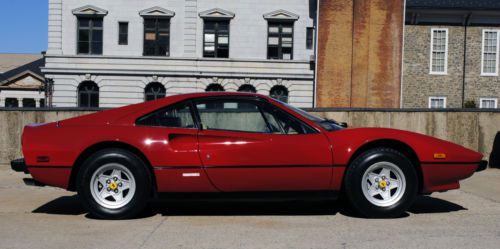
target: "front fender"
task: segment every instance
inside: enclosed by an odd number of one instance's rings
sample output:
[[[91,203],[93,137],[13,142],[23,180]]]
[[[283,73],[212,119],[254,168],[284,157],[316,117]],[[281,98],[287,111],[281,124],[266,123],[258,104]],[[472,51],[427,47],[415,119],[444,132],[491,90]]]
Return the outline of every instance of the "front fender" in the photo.
[[[394,129],[382,128],[356,128],[352,129],[346,129],[330,133],[328,135],[332,143],[332,147],[334,152],[334,164],[347,165],[351,160],[353,155],[364,145],[375,142],[385,140],[390,140],[399,142],[408,145],[415,153],[420,163],[433,163],[437,162],[441,163],[464,162],[478,162],[482,159],[483,155],[460,145],[436,138],[425,135],[412,132]],[[435,155],[440,154],[440,156]]]

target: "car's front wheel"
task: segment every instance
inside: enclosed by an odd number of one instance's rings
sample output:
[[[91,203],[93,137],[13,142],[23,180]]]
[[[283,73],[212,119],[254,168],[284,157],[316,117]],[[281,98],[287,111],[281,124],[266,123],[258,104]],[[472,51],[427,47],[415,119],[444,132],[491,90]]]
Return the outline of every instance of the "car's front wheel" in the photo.
[[[95,153],[84,162],[78,176],[77,189],[79,195],[82,200],[84,205],[90,213],[99,218],[120,219],[130,218],[135,216],[141,212],[147,203],[150,196],[151,184],[151,180],[146,166],[142,160],[134,154],[122,149],[107,149]]]
[[[344,184],[346,194],[352,205],[358,212],[367,217],[379,218],[380,217],[396,217],[402,215],[411,205],[416,198],[418,181],[416,172],[410,160],[398,151],[387,148],[376,148],[367,151],[358,156],[351,164],[346,172]]]

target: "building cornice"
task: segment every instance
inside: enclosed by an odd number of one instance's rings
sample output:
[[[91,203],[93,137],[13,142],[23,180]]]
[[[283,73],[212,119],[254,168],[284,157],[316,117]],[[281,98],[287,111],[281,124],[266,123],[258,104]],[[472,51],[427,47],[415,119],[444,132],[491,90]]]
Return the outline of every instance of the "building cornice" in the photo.
[[[175,16],[175,12],[158,6],[156,6],[140,11],[139,14],[140,16],[145,17],[156,17],[171,18]]]
[[[285,10],[280,9],[275,11],[264,14],[263,17],[264,19],[274,21],[295,21],[299,19],[300,18],[299,15],[293,13]]]
[[[415,25],[435,24],[450,25],[457,25],[484,26],[493,25],[495,26],[500,25],[500,12],[492,10],[474,10],[452,9],[431,9],[409,8],[406,11],[406,24]]]
[[[232,19],[235,17],[235,13],[225,10],[218,8],[212,8],[214,9],[207,10],[199,13],[200,18],[207,19]]]
[[[106,16],[108,13],[108,11],[98,7],[91,5],[86,5],[72,10],[73,15],[80,16]]]

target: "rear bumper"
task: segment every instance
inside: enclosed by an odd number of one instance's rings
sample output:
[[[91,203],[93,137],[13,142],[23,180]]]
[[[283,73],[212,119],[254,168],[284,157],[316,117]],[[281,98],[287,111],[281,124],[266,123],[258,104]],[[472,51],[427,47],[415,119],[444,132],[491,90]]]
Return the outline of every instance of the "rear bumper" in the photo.
[[[476,172],[480,172],[486,170],[488,165],[488,161],[484,160],[482,160],[479,164],[478,169],[477,167]]]
[[[26,166],[24,158],[19,158],[21,159],[16,159],[11,161],[11,169],[17,172],[24,172],[25,174],[29,174],[29,172],[27,166]]]

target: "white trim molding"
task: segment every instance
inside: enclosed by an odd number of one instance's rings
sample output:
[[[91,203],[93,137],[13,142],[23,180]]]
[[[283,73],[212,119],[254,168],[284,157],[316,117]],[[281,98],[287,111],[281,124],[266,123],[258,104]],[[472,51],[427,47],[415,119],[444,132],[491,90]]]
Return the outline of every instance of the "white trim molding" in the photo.
[[[199,13],[199,17],[203,19],[232,19],[235,17],[235,13],[225,10],[218,8],[212,8],[214,9],[207,10]]]
[[[280,9],[272,12],[267,13],[263,15],[263,18],[269,21],[297,21],[300,17],[300,16],[291,12],[284,10]]]
[[[91,5],[86,5],[72,10],[73,15],[78,16],[106,16],[108,13],[108,11],[98,7]]]
[[[431,108],[447,108],[447,97],[443,97],[431,96],[430,98],[429,96],[429,100],[428,103],[429,101],[428,107]],[[442,107],[436,106],[432,106],[432,101],[434,100],[441,101],[441,100],[443,101],[443,105]]]
[[[448,63],[448,28],[431,28],[431,33],[430,52],[429,73],[429,74],[436,75],[447,75]],[[444,50],[435,50],[434,47],[434,40],[435,32],[444,32],[445,34],[445,46]],[[444,70],[442,71],[434,71],[433,68],[434,53],[444,53],[444,66],[443,64]]]
[[[483,29],[482,32],[482,40],[481,61],[481,76],[498,76],[499,74],[499,56],[500,34],[500,30]],[[495,72],[486,72],[484,71],[485,67],[484,63],[485,61],[485,55],[486,51],[485,50],[485,46],[488,44],[485,44],[486,38],[486,33],[496,33],[496,42],[495,47],[496,45],[495,58]],[[492,53],[491,51],[487,53]]]
[[[158,17],[171,18],[175,16],[175,12],[158,6],[156,6],[140,11],[139,14],[140,16],[145,17]]]
[[[487,108],[483,106],[483,101],[493,101],[494,103],[494,107],[492,108],[496,108],[494,109],[498,108],[498,99],[496,98],[480,98],[480,108]]]

